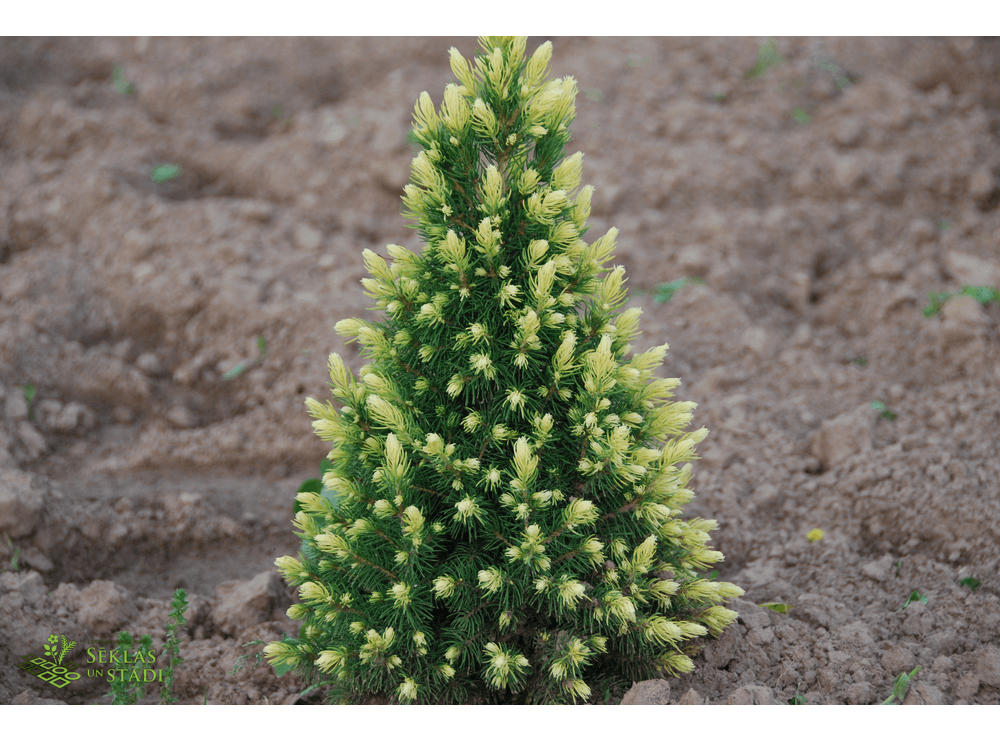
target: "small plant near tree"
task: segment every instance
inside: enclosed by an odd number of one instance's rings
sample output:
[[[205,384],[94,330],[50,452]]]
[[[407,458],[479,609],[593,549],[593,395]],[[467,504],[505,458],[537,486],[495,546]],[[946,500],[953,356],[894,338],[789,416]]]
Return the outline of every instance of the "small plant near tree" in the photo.
[[[144,680],[145,672],[154,669],[155,658],[151,635],[142,635],[137,645],[131,632],[123,630],[117,635],[117,648],[111,652],[110,684],[108,696],[112,698],[112,705],[137,704],[146,694],[151,681]],[[176,680],[175,669],[184,661],[179,655],[179,629],[188,623],[184,615],[188,607],[184,589],[177,589],[170,604],[172,610],[168,616],[165,626],[166,637],[161,655],[166,656],[166,665],[163,670],[160,691],[160,704],[174,704],[178,701],[171,693]]]
[[[108,696],[112,698],[112,705],[135,705],[146,694],[147,682],[142,679],[148,661],[151,668],[153,651],[152,638],[148,635],[142,635],[137,646],[132,635],[127,631],[120,631],[117,638],[117,649],[111,652],[111,678]]]
[[[177,589],[170,605],[172,609],[165,626],[166,630],[166,639],[163,652],[166,657],[166,667],[160,693],[160,704],[173,704],[178,701],[171,694],[176,678],[174,669],[184,662],[179,653],[179,641],[178,633],[181,627],[187,624],[184,614],[189,606],[186,600],[186,592],[182,589]]]

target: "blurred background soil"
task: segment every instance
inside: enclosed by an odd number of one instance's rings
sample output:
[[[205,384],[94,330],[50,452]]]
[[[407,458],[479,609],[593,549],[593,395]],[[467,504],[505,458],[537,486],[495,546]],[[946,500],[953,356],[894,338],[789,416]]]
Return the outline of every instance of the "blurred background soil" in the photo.
[[[580,86],[571,152],[584,152],[584,182],[595,185],[590,241],[615,225],[620,231],[614,263],[626,266],[632,305],[644,309],[636,352],[667,341],[671,348],[660,375],[683,379],[676,398],[699,402],[693,427],[708,426],[686,515],[718,520],[712,543],[726,555],[718,576],[745,588],[738,624],[707,646],[689,675],[634,688],[625,703],[786,703],[798,693],[809,704],[881,704],[899,673],[917,668],[906,704],[998,704],[1000,694],[1000,305],[962,295],[927,318],[928,292],[1000,285],[1000,40],[976,38],[553,38],[553,76],[573,75]],[[283,613],[295,596],[276,575],[274,557],[298,552],[291,521],[294,492],[329,450],[313,433],[304,398],[328,398],[326,357],[336,350],[356,373],[363,361],[331,328],[340,318],[367,316],[362,250],[422,246],[399,212],[414,147],[407,139],[414,101],[424,89],[440,105],[452,44],[470,59],[477,44],[472,38],[179,39],[167,38],[2,38],[0,42],[0,558],[9,572],[0,575],[0,703],[108,703],[105,678],[86,677],[58,689],[16,667],[56,633],[79,643],[65,660],[86,668],[86,645],[123,629],[152,636],[159,652],[171,594],[182,586],[191,600],[175,694],[185,703],[309,703],[320,699],[297,678],[263,667],[227,674],[251,639],[274,640],[297,628]],[[703,279],[657,303],[656,285],[688,277]],[[756,605],[787,603],[784,614]]]

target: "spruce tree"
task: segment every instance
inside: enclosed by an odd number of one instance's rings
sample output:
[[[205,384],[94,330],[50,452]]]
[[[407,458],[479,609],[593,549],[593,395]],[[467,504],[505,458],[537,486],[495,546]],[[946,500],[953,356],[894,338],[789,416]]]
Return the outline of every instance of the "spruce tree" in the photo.
[[[577,88],[574,78],[546,80],[552,45],[546,41],[526,60],[526,38],[483,37],[473,65],[451,48],[451,69],[459,84],[447,84],[439,113],[425,91],[416,104],[413,133],[422,146],[402,198],[425,246],[419,254],[390,243],[391,265],[369,249],[363,256],[371,277],[361,281],[385,320],[342,319],[335,328],[360,346],[369,362],[355,379],[336,353],[329,360],[332,396],[340,406],[307,399],[317,435],[333,444],[319,490],[298,493],[294,523],[302,543],[299,557],[280,557],[275,564],[301,597],[287,615],[304,623],[298,635],[268,644],[264,653],[277,670],[296,669],[328,686],[327,700],[350,704],[378,694],[400,703],[566,703],[589,699],[594,688],[691,671],[704,635],[718,636],[737,615],[719,603],[744,591],[700,575],[724,556],[708,545],[715,520],[677,518],[694,495],[688,488],[694,447],[708,434],[704,428],[686,434],[696,403],[669,401],[680,380],[653,378],[669,347],[663,344],[628,359],[641,310],[616,311],[626,300],[624,267],[607,268],[618,230],[585,242],[593,187],[580,188],[582,153],[564,158]]]

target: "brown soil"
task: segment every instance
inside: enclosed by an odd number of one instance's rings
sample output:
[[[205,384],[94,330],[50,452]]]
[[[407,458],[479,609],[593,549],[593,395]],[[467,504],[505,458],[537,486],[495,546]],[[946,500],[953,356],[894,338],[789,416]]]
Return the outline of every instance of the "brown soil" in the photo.
[[[692,673],[670,681],[669,703],[786,703],[798,690],[808,704],[881,703],[898,675],[920,666],[906,703],[997,704],[1000,694],[1000,305],[955,298],[937,317],[922,316],[928,292],[1000,283],[1000,44],[994,39],[786,38],[776,41],[783,64],[749,80],[763,39],[554,39],[553,74],[576,76],[580,86],[572,149],[584,151],[584,181],[595,185],[591,238],[618,226],[617,262],[625,265],[643,331],[636,352],[668,340],[672,348],[661,374],[684,379],[677,398],[700,403],[693,425],[709,427],[686,515],[717,519],[714,545],[726,555],[718,577],[744,587],[739,623],[705,648]],[[65,660],[85,664],[84,643],[124,628],[162,643],[168,599],[182,585],[192,598],[176,694],[188,703],[309,703],[302,681],[264,667],[226,674],[251,638],[274,639],[297,628],[283,614],[294,595],[274,577],[273,558],[298,550],[290,521],[293,495],[328,450],[313,434],[302,400],[327,397],[326,357],[337,350],[356,373],[363,362],[331,329],[337,319],[364,315],[362,248],[422,247],[399,212],[413,152],[406,139],[413,103],[423,89],[440,103],[452,44],[471,57],[474,39],[60,39],[6,39],[0,48],[0,524],[20,553],[18,573],[0,575],[0,703],[107,703],[104,679],[84,678],[60,690],[15,667],[56,633],[80,643]],[[687,275],[705,279],[661,304],[645,291]],[[223,377],[237,364],[257,361],[257,336],[267,340],[265,357],[236,378]],[[152,166],[180,164],[179,178],[155,183]],[[135,92],[126,95],[111,84],[117,64]],[[755,606],[768,600],[789,604],[786,614]],[[29,414],[18,385],[37,389]],[[886,419],[869,405],[878,399],[897,415]],[[8,566],[14,550],[0,537],[0,556]],[[927,598],[901,609],[914,590]]]

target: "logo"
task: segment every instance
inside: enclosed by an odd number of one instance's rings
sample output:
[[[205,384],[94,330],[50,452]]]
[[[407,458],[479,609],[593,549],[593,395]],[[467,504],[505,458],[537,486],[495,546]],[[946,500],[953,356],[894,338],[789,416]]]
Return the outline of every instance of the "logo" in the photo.
[[[69,640],[63,635],[50,635],[43,649],[44,656],[27,655],[22,657],[22,661],[17,667],[58,688],[62,688],[81,678],[77,665],[72,663],[63,664],[63,659],[78,643]]]
[[[86,669],[87,677],[105,677],[109,683],[118,680],[133,684],[143,684],[157,680],[164,681],[164,669],[153,669],[156,659],[153,650],[131,649],[131,635],[128,642],[116,644],[110,640],[90,640],[91,647],[87,648],[87,664],[111,663],[112,667],[106,668],[97,665]],[[32,654],[22,656],[22,660],[17,667],[57,688],[63,688],[82,677],[82,668],[74,663],[63,663],[66,657],[78,643],[70,640],[64,635],[52,635],[48,638],[40,656]]]

